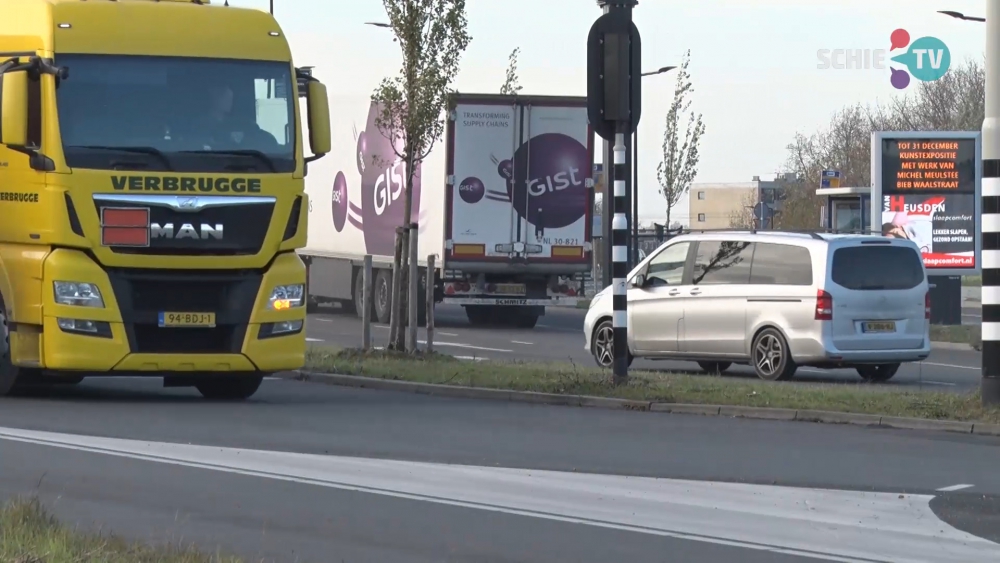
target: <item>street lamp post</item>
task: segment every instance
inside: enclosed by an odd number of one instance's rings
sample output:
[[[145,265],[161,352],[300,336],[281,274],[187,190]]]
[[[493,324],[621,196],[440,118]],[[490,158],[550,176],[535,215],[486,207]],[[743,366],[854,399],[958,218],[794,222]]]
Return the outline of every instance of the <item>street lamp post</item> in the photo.
[[[638,127],[633,134],[630,150],[632,157],[632,163],[633,177],[631,194],[633,219],[632,222],[632,243],[630,251],[630,269],[638,263],[639,247],[638,196],[639,191],[638,186],[639,170],[637,162],[637,158],[639,150],[638,135]],[[675,66],[665,66],[656,70],[642,73],[640,77],[648,77],[665,73],[678,67]]]
[[[1000,0],[987,0],[986,18],[966,16],[960,12],[944,11],[939,12],[959,19],[986,23],[985,74],[985,117],[982,128],[982,155],[983,159],[982,198],[982,216],[980,220],[982,228],[982,312],[981,335],[982,344],[981,377],[981,399],[984,407],[1000,407]]]

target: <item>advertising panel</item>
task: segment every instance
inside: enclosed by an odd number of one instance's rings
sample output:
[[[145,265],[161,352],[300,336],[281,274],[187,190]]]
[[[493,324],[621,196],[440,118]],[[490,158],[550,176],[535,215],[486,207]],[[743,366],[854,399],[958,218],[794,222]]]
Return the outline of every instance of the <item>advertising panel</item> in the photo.
[[[880,231],[885,236],[904,238],[914,241],[920,249],[928,274],[942,276],[979,274],[980,270],[981,242],[980,208],[981,180],[981,135],[977,132],[877,132],[872,135],[872,185],[871,214],[873,221],[873,231]]]

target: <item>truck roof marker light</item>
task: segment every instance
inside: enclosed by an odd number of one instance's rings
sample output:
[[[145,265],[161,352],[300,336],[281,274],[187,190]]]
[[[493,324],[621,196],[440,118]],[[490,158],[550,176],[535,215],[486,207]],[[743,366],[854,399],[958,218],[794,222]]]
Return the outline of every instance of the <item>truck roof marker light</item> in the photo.
[[[69,29],[73,26],[71,24],[67,23],[62,23],[58,24],[58,27],[62,29]]]
[[[281,35],[280,33],[275,31],[271,31],[270,33],[269,31],[269,35],[273,37],[278,37]]]

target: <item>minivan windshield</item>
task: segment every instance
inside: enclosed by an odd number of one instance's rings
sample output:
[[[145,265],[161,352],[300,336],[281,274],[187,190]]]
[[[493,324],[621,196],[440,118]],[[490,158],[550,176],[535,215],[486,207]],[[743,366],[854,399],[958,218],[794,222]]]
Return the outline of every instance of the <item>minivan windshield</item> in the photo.
[[[902,290],[915,288],[924,281],[925,275],[920,256],[915,249],[900,245],[871,244],[845,247],[836,249],[833,254],[831,273],[832,280],[840,286],[854,290]]]
[[[57,90],[59,123],[67,165],[77,168],[156,171],[219,172],[239,170],[269,172],[292,172],[295,167],[294,98],[290,63],[282,62],[177,57],[59,54],[56,63],[69,68],[69,78],[61,81]]]

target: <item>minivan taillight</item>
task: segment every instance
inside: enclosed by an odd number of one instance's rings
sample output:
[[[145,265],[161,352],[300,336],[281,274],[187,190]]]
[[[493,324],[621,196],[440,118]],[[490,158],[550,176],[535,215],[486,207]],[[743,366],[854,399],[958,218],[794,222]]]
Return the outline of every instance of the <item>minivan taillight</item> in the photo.
[[[817,291],[815,315],[815,320],[833,320],[833,296],[824,290],[820,289]]]
[[[931,317],[931,300],[929,292],[925,294],[925,319],[929,320]]]

